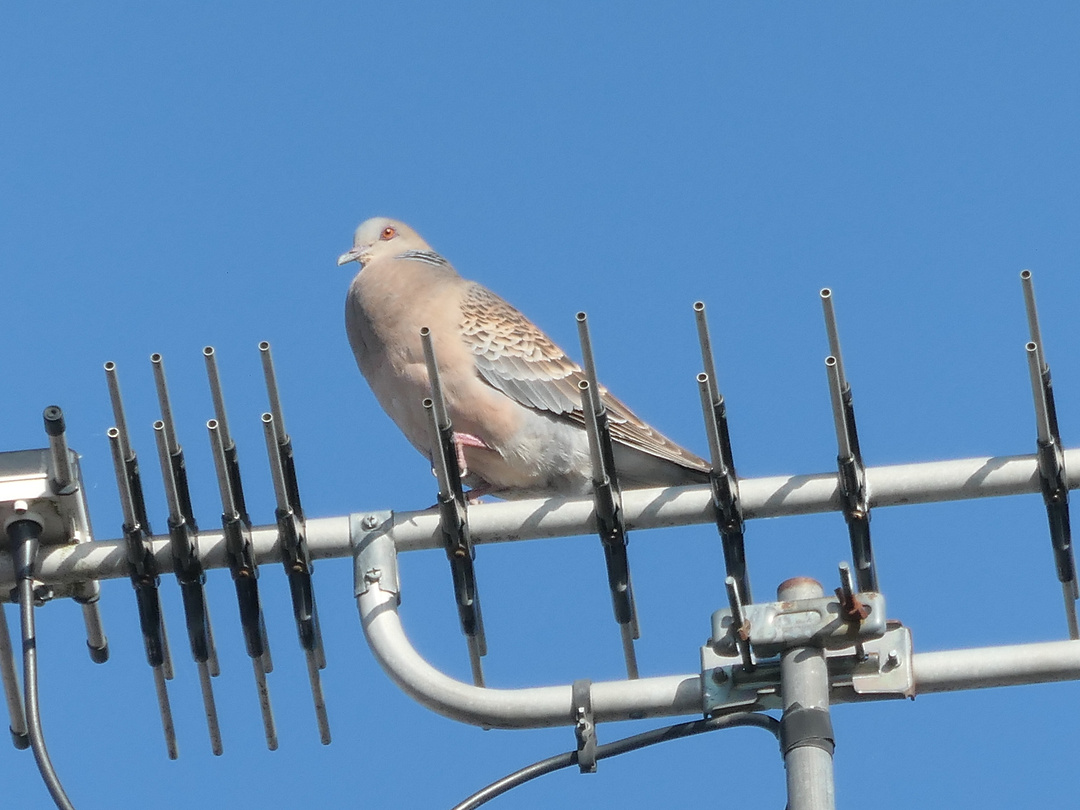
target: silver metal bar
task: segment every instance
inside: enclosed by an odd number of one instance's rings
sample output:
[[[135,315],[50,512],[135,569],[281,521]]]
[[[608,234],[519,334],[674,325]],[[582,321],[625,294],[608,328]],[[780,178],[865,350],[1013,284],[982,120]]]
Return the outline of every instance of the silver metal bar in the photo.
[[[708,325],[705,305],[703,301],[698,301],[693,304],[702,358],[703,369],[708,385],[711,406],[719,402],[720,396],[716,376],[714,358]],[[707,421],[712,421],[711,408],[706,415]]]
[[[167,387],[162,356],[160,353],[153,353],[150,358],[154,375],[156,389],[161,411],[161,422],[163,427],[167,450],[166,455],[174,455],[180,450]]]
[[[95,660],[100,663],[107,659],[107,640],[104,630],[97,600],[80,605],[86,630],[87,643]],[[99,661],[101,655],[106,656]]]
[[[229,447],[233,444],[228,425],[223,396],[217,364],[215,351],[212,346],[205,346],[203,352],[214,409],[217,424],[220,430],[223,447]]]
[[[1070,639],[1080,639],[1080,622],[1078,622],[1077,609],[1077,581],[1074,579],[1070,581],[1061,583],[1065,610],[1067,621],[1067,626]]]
[[[276,750],[279,744],[266,679],[267,670],[264,665],[264,659],[260,657],[252,658],[253,671],[256,683],[261,715],[263,720],[265,739],[269,750]]]
[[[450,481],[449,465],[452,461],[447,458],[440,436],[438,410],[433,398],[425,398],[422,404],[425,410],[429,412],[433,438],[431,463],[436,477],[440,497],[444,500],[453,500],[453,491]]]
[[[631,622],[619,625],[620,631],[620,636],[628,678],[632,680],[641,678],[634,643],[640,636],[637,623],[636,610],[632,615]]]
[[[1024,269],[1020,274],[1025,302],[1025,306],[1031,342],[1035,344],[1038,357],[1040,374],[1048,368],[1043,351],[1043,345],[1037,311],[1031,270]]]
[[[17,747],[25,748],[29,746],[28,731],[23,703],[23,695],[14,658],[14,653],[5,611],[0,604],[0,680],[3,684],[10,722],[10,729]]]
[[[44,409],[44,421],[49,444],[52,480],[57,490],[61,491],[73,483],[74,477],[71,455],[66,438],[66,430],[62,410],[56,406],[50,406]]]
[[[483,689],[451,678],[430,665],[413,649],[402,627],[398,609],[399,595],[394,587],[383,590],[384,583],[397,583],[396,564],[391,540],[385,536],[364,544],[362,554],[378,554],[379,580],[358,585],[357,604],[365,635],[376,659],[398,686],[428,709],[469,724],[497,728],[552,727],[572,724],[572,684],[514,689]],[[921,694],[985,687],[1040,683],[1080,679],[1080,641],[1060,641],[1034,644],[914,654],[915,692]],[[640,718],[701,714],[703,702],[701,673],[592,683],[591,694],[596,721],[603,722]],[[893,698],[889,695],[858,694],[849,689],[839,689],[831,695],[831,703]],[[358,572],[368,567],[362,558],[357,565]]]
[[[166,676],[161,666],[153,668],[155,687],[160,715],[162,720],[163,730],[166,742],[168,758],[174,760],[178,758],[178,748],[176,739],[175,728],[168,696],[166,684]]]
[[[104,365],[108,389],[113,412],[116,430],[118,431],[122,457],[124,461],[130,460],[133,456],[122,398],[118,380],[116,364],[109,360]]]
[[[280,448],[277,437],[279,431],[274,415],[270,413],[263,413],[261,419],[263,425],[269,460],[271,476],[274,489],[277,508],[284,511],[289,509],[288,497],[281,456]]]
[[[724,579],[732,617],[733,632],[736,645],[741,656],[744,669],[749,670],[754,670],[754,662],[749,641],[750,627],[743,610],[742,600],[737,580],[733,576],[728,576]]]
[[[474,685],[478,687],[485,687],[485,680],[481,660],[486,651],[481,649],[481,639],[478,635],[468,636],[466,637],[472,677]]]
[[[1042,372],[1040,368],[1040,351],[1038,345],[1033,342],[1028,342],[1025,347],[1029,368],[1029,372],[1035,404],[1037,433],[1039,442],[1045,445],[1053,442],[1054,438],[1051,428],[1048,403],[1042,380]],[[1052,480],[1056,474],[1054,470],[1043,471]]]
[[[849,434],[843,401],[844,380],[838,359],[834,356],[828,356],[825,361],[838,446],[838,456],[843,459],[849,459],[853,457],[854,453]]]
[[[239,516],[233,496],[232,487],[228,477],[227,464],[225,453],[225,442],[227,438],[227,430],[221,421],[216,419],[210,419],[206,424],[208,430],[222,504],[225,515],[237,520]]]
[[[314,650],[305,650],[309,678],[321,743],[328,746],[331,742],[331,737],[325,700],[321,684],[321,678],[319,672],[320,667],[317,655]]]
[[[913,657],[913,671],[917,693],[922,694],[1037,683],[1068,681],[1080,679],[1080,641],[1069,640],[1027,644],[919,653]]]
[[[710,459],[715,473],[719,476],[726,476],[728,472],[724,462],[719,433],[714,412],[715,399],[713,399],[715,386],[709,373],[698,373],[697,378],[710,454]]]
[[[223,753],[223,749],[217,711],[212,688],[210,668],[208,662],[198,662],[198,668],[200,685],[209,735],[213,754],[218,757]]]
[[[122,433],[118,427],[111,427],[106,431],[112,453],[116,480],[124,522],[128,527],[134,527],[138,522],[124,462]]]
[[[204,595],[204,609],[206,617],[208,652],[208,658],[207,662],[209,674],[213,677],[219,677],[221,672],[219,660],[216,650],[216,646],[209,602]]]
[[[422,345],[432,394],[431,398],[437,422],[437,427],[444,429],[450,424],[450,420],[445,401],[440,373],[438,367],[437,359],[435,355],[432,336],[429,328],[425,326],[419,330]]]
[[[164,613],[162,613],[161,634],[162,638],[163,664],[161,668],[163,676],[166,680],[174,680],[174,670],[169,641],[167,627],[164,621]]]
[[[823,288],[820,292],[826,329],[830,350],[830,355],[835,358],[840,385],[842,392],[847,390],[848,386],[843,362],[831,289]]]
[[[157,420],[153,424],[164,488],[171,521],[178,522],[184,520],[180,499],[170,460],[169,433],[165,420]]]
[[[258,346],[260,353],[270,405],[270,412],[273,416],[273,424],[277,433],[277,439],[279,443],[287,440],[287,434],[281,406],[278,386],[271,351],[270,343],[266,341],[261,341]]]
[[[610,478],[605,466],[603,456],[600,445],[599,430],[595,401],[592,395],[592,386],[588,380],[582,380],[577,384],[581,393],[584,419],[590,454],[593,481],[598,484],[606,484]]]
[[[872,508],[974,499],[1041,492],[1035,454],[1012,456],[984,457],[872,467],[866,468],[866,480]],[[470,508],[470,527],[473,543],[510,542],[529,539],[593,534],[596,528],[592,496],[480,503]],[[746,519],[777,517],[839,511],[840,503],[836,471],[812,474],[739,479],[741,501]],[[684,487],[629,489],[622,493],[622,509],[628,531],[715,522],[711,486],[704,484]],[[123,539],[42,548],[34,577],[48,585],[127,576]],[[443,547],[437,510],[395,512],[389,533],[400,552]],[[306,519],[306,537],[313,560],[350,556],[349,515]],[[281,562],[276,524],[252,527],[252,542],[258,563]],[[200,532],[200,558],[205,568],[227,567],[225,546],[221,530]],[[1080,489],[1080,448],[1065,450],[1069,489]],[[156,562],[161,573],[173,571],[167,537],[155,536],[153,543]],[[0,587],[15,587],[10,558],[0,554]]]
[[[784,713],[781,722],[781,736],[785,764],[789,810],[833,810],[835,806],[835,792],[832,750],[824,745],[822,737],[829,719],[830,680],[824,649],[812,646],[798,646],[782,651],[780,664],[781,694]],[[778,590],[778,600],[793,601],[821,597],[824,592],[820,584],[810,579],[796,578],[784,582]],[[801,718],[817,719],[823,728],[798,731]]]
[[[588,390],[593,411],[598,415],[603,412],[603,406],[600,389],[597,377],[586,313],[580,310],[575,316],[578,329],[579,339],[582,350],[583,363],[585,375],[589,385],[587,389],[582,386],[582,391]]]

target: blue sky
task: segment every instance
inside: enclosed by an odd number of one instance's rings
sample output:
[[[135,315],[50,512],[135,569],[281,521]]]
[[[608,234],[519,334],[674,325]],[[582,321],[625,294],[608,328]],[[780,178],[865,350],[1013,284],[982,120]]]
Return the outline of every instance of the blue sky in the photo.
[[[824,472],[835,465],[818,289],[832,287],[868,464],[1032,452],[1035,436],[1023,345],[1027,338],[1018,272],[1033,270],[1066,446],[1079,436],[1080,354],[1071,338],[1080,292],[1079,9],[1067,3],[547,4],[540,10],[502,4],[154,4],[7,4],[0,14],[0,279],[5,305],[0,450],[42,446],[41,408],[59,403],[83,465],[96,537],[117,538],[121,520],[105,432],[112,422],[101,363],[117,362],[144,470],[156,471],[150,423],[158,417],[148,355],[164,354],[200,523],[215,525],[219,504],[203,423],[212,414],[200,349],[215,345],[255,522],[272,521],[273,501],[258,416],[266,408],[256,343],[272,341],[306,509],[313,516],[429,506],[435,487],[426,465],[382,413],[356,369],[343,333],[343,298],[354,268],[334,266],[359,221],[382,213],[408,221],[460,269],[518,305],[575,355],[574,312],[588,310],[601,379],[665,434],[705,454],[694,375],[700,369],[690,304],[707,301],[741,476]],[[508,771],[573,746],[572,730],[480,731],[433,715],[397,691],[369,656],[356,616],[348,561],[318,562],[315,576],[329,663],[323,678],[335,742],[320,746],[280,568],[262,574],[276,671],[269,677],[282,748],[266,752],[228,574],[215,571],[208,584],[224,673],[216,682],[226,755],[211,757],[174,582],[162,583],[178,674],[171,687],[182,758],[167,761],[128,582],[106,582],[101,603],[114,657],[101,667],[86,658],[77,608],[60,602],[39,610],[43,713],[52,756],[76,807],[357,806],[447,807]],[[1074,799],[1065,759],[1073,737],[1053,707],[1077,703],[1075,683],[969,693],[835,710],[839,804],[873,801],[876,807],[1065,805]],[[1041,501],[1037,496],[878,510],[872,518],[879,574],[891,616],[912,627],[918,651],[1061,638],[1065,630]],[[489,636],[489,682],[506,687],[619,677],[622,665],[597,540],[576,538],[479,549],[478,567]],[[782,761],[767,735],[737,729],[604,761],[597,775],[555,774],[497,800],[496,807],[644,807],[709,802],[779,807],[784,800]],[[638,648],[644,675],[691,672],[723,594],[718,537],[704,527],[632,535],[631,558],[644,633]],[[838,514],[751,523],[746,540],[756,594],[800,573],[834,584],[836,562],[849,554],[843,520]],[[443,554],[403,556],[404,623],[430,661],[463,678],[469,672]],[[47,804],[30,753],[0,748],[6,801],[15,807]],[[150,509],[165,524],[160,483],[150,474]],[[601,742],[651,725],[601,726]]]

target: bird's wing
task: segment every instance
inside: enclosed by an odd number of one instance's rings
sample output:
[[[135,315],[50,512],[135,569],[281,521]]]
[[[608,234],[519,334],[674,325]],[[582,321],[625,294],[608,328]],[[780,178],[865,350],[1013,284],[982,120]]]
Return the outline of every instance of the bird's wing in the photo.
[[[481,285],[471,282],[462,301],[461,335],[474,354],[478,374],[485,382],[523,405],[560,416],[582,425],[584,420],[578,383],[586,378],[582,369],[517,309]],[[601,397],[607,411],[612,440],[691,469],[708,471],[711,467],[703,460],[672,442],[646,424],[621,402],[600,385]]]

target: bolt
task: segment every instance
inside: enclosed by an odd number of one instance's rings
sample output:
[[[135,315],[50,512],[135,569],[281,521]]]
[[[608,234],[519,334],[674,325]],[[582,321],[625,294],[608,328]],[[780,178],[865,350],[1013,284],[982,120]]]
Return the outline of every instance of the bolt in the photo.
[[[366,529],[370,530],[375,528],[378,524],[378,520],[376,516],[372,514],[369,514],[364,517],[362,521],[362,526]]]
[[[713,681],[718,684],[724,684],[728,679],[728,674],[722,667],[715,667],[711,674]]]
[[[887,666],[891,668],[898,666],[900,662],[900,658],[898,653],[895,649],[889,651],[887,655],[886,662]]]
[[[365,581],[371,583],[378,582],[381,578],[381,569],[374,567],[365,571],[364,575]]]

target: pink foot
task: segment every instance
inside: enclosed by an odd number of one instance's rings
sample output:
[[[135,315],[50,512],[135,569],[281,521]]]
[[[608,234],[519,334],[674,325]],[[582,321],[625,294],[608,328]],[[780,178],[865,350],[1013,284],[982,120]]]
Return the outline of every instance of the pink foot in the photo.
[[[464,454],[464,447],[473,447],[485,449],[491,448],[481,439],[473,435],[459,432],[454,432],[454,440],[460,475],[463,479],[468,473],[468,469]]]

